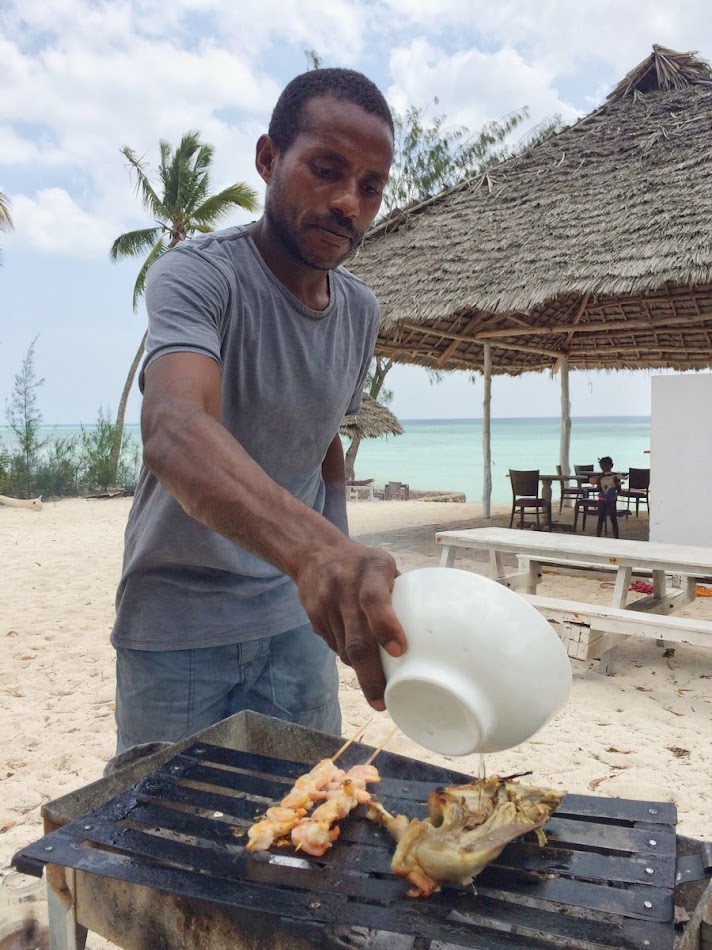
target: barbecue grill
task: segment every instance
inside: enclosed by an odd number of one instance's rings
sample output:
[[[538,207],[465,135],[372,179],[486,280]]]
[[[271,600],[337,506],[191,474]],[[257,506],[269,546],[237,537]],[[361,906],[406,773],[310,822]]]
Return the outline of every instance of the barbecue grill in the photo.
[[[342,823],[339,841],[320,859],[280,849],[262,853],[245,852],[246,831],[257,815],[285,794],[299,774],[340,747],[339,739],[252,713],[242,713],[152,758],[45,806],[45,827],[50,833],[16,854],[13,864],[26,873],[40,874],[47,865],[53,950],[79,948],[84,927],[130,950],[315,950],[421,950],[579,948],[583,950],[668,950],[680,946],[674,924],[676,872],[698,877],[710,859],[709,851],[679,863],[675,808],[671,804],[568,795],[545,829],[549,843],[541,848],[532,834],[510,845],[476,881],[476,889],[447,886],[427,900],[406,897],[409,884],[389,871],[394,844],[385,830],[368,821],[361,807]],[[389,811],[423,818],[428,795],[434,786],[464,783],[472,777],[383,751],[376,760],[382,779],[372,793]],[[355,742],[340,759],[344,767],[366,760],[373,748]]]

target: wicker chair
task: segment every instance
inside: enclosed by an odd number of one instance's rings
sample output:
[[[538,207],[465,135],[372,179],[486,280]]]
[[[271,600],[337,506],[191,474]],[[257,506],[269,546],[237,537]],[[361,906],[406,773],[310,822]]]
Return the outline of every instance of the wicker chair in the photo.
[[[597,495],[587,495],[578,499],[575,504],[573,527],[574,534],[577,531],[579,515],[582,515],[582,523],[581,530],[585,533],[587,516],[590,515],[594,517],[597,524],[598,516],[598,500]],[[604,531],[607,535],[607,520],[604,524]]]
[[[513,496],[512,508],[509,527],[512,528],[516,512],[519,511],[519,528],[525,528],[525,513],[532,513],[535,517],[536,528],[541,531],[540,512],[544,512],[546,516],[546,527],[550,532],[552,523],[551,506],[550,501],[539,496],[539,470],[510,470],[509,474]],[[533,526],[534,522],[529,522]]]
[[[580,485],[589,480],[589,476],[595,472],[595,467],[593,464],[587,465],[578,465],[574,464],[574,471]]]
[[[386,484],[384,494],[385,500],[409,500],[409,485],[404,483],[391,481]]]
[[[572,476],[571,481],[576,481],[575,486],[563,481],[559,482],[561,491],[560,498],[559,514],[561,514],[563,506],[565,500],[577,500],[586,497],[587,493],[586,489],[582,487],[581,479],[577,479]],[[563,473],[561,465],[557,465],[556,467],[558,476],[563,477]]]
[[[649,512],[649,500],[650,468],[644,469],[630,468],[626,486],[620,489],[619,494],[619,498],[626,499],[626,510],[630,512],[631,501],[635,501],[635,516],[638,517],[639,513],[639,507],[642,501]]]

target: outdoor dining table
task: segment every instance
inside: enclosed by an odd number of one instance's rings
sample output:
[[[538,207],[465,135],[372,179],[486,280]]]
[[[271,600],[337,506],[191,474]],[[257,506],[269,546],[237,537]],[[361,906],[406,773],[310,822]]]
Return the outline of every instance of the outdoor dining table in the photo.
[[[541,496],[551,503],[552,497],[552,483],[556,482],[565,484],[572,481],[578,481],[580,487],[589,490],[593,490],[594,486],[583,482],[581,477],[577,477],[573,475],[562,475],[540,474],[541,488]]]
[[[580,488],[590,493],[596,489],[596,486],[581,475],[577,476],[576,475],[540,474],[541,487],[541,497],[551,502],[552,496],[552,482],[566,483],[572,481],[577,481]],[[624,480],[628,477],[628,472],[615,472],[619,479]],[[593,476],[600,473],[593,472],[589,474]]]
[[[442,546],[441,566],[453,567],[457,553],[469,549],[488,553],[493,579],[520,592],[550,620],[574,628],[585,626],[597,635],[602,672],[612,674],[616,647],[629,636],[653,638],[662,644],[666,641],[712,647],[712,621],[668,616],[689,604],[697,597],[697,581],[712,578],[712,547],[708,547],[574,535],[558,535],[545,532],[527,532],[506,528],[479,528],[436,533],[436,542]],[[537,586],[542,576],[541,564],[551,564],[574,571],[603,567],[615,571],[615,581],[610,606],[537,596]],[[653,594],[628,604],[633,570],[652,576]],[[518,567],[515,571],[504,565],[504,555],[516,556]]]

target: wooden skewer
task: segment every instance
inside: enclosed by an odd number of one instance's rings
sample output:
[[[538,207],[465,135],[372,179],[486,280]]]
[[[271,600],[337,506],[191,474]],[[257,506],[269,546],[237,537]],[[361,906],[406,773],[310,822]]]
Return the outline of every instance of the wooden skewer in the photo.
[[[388,744],[391,741],[398,731],[398,727],[396,725],[393,729],[381,743],[364,764],[367,765],[371,764],[377,756]]]
[[[342,746],[331,758],[332,762],[336,761],[336,759],[342,755],[351,744],[359,739],[364,733],[375,717],[371,716],[349,740],[345,742]]]

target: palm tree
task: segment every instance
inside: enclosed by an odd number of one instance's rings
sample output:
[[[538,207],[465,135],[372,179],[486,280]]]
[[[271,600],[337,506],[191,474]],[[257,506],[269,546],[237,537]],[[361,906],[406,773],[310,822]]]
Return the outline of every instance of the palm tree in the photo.
[[[2,193],[0,191],[0,231],[5,230],[11,230],[13,226],[8,198]]]
[[[201,141],[198,131],[185,133],[175,151],[168,142],[161,140],[159,144],[158,189],[154,187],[147,170],[148,166],[126,145],[121,150],[136,180],[136,191],[140,194],[145,209],[156,222],[155,226],[124,233],[113,242],[110,251],[111,261],[146,255],[138,274],[133,290],[133,307],[135,312],[144,291],[148,268],[162,254],[196,232],[209,233],[224,217],[238,207],[253,212],[258,206],[258,194],[245,183],[239,182],[211,195],[211,166],[214,155],[213,147]],[[122,442],[126,405],[144,349],[146,337],[145,332],[128,374],[118,408],[110,462],[113,473],[117,471]]]

